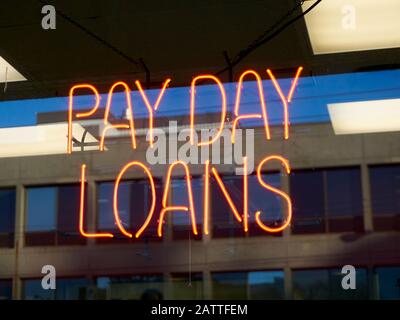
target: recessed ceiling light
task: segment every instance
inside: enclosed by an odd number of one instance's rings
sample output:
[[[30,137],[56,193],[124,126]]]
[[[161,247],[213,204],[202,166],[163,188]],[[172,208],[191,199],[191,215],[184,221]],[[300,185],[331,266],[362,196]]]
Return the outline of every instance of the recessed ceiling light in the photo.
[[[400,0],[324,0],[310,12],[305,17],[306,24],[314,54],[321,54],[346,52],[379,49],[400,47],[400,21],[399,17],[400,9]],[[315,1],[307,1],[302,7],[305,12]]]
[[[383,99],[385,100],[362,101],[357,102],[341,103],[328,104],[328,110],[335,134],[359,134],[366,133],[389,132],[400,131],[400,99]]]
[[[0,55],[0,83],[11,82],[22,81],[26,81],[27,79],[20,73],[10,64],[2,57]]]

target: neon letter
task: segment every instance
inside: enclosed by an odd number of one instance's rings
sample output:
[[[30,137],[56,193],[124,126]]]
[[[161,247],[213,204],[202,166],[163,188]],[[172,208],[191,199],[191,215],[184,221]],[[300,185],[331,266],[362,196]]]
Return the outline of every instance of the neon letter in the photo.
[[[166,79],[164,83],[156,101],[153,107],[151,105],[148,99],[146,94],[141,85],[139,80],[136,80],[135,83],[141,95],[144,102],[149,113],[149,130],[150,142],[150,146],[153,147],[153,108],[155,112],[157,110],[165,91],[171,80],[172,79]]]
[[[144,165],[140,162],[136,161],[132,161],[124,166],[120,172],[117,178],[115,183],[113,201],[114,217],[118,227],[122,234],[132,239],[133,235],[126,231],[120,220],[120,217],[118,209],[118,195],[119,185],[122,178],[124,174],[130,167],[134,166],[138,166],[142,168],[145,172],[150,182],[152,195],[152,204],[146,219],[144,223],[140,229],[136,232],[135,237],[139,238],[142,233],[144,232],[151,220],[155,209],[156,197],[155,186],[153,178],[149,169]]]
[[[79,230],[81,235],[88,238],[95,238],[108,237],[112,238],[113,236],[112,234],[108,233],[88,233],[84,231],[84,212],[85,192],[85,179],[86,175],[85,173],[86,169],[86,165],[82,163],[81,170],[81,180],[80,201],[79,222]]]
[[[73,102],[73,94],[76,89],[80,89],[84,88],[92,90],[95,95],[96,100],[95,104],[93,108],[87,112],[77,113],[76,116],[78,118],[89,117],[94,114],[97,110],[99,106],[100,102],[100,97],[98,92],[96,88],[93,86],[89,84],[79,84],[72,87],[69,92],[68,118],[68,136],[67,149],[67,153],[70,154],[72,153],[72,134]]]
[[[303,67],[299,67],[297,70],[295,77],[292,82],[290,90],[287,99],[284,95],[280,87],[271,70],[267,68],[267,72],[270,77],[275,88],[278,93],[283,104],[284,110],[284,139],[288,140],[289,136],[289,116],[288,105],[292,100],[293,94],[297,84],[298,80],[299,77],[303,69]]]
[[[221,115],[220,126],[216,135],[210,140],[205,142],[201,141],[198,144],[198,146],[207,145],[211,144],[218,139],[222,132],[224,125],[226,114],[226,95],[225,90],[222,84],[218,78],[212,75],[201,75],[194,78],[191,83],[191,87],[190,94],[191,92],[190,105],[190,142],[193,146],[194,142],[194,135],[195,131],[194,127],[195,109],[195,91],[196,81],[201,80],[210,79],[216,82],[219,88],[221,94],[222,102],[222,108]]]
[[[117,82],[113,84],[109,91],[107,101],[104,117],[104,123],[105,127],[103,130],[100,143],[100,151],[104,151],[104,145],[105,135],[108,130],[112,128],[119,129],[131,129],[132,148],[136,150],[136,141],[134,124],[133,117],[133,113],[131,99],[130,90],[128,86],[125,82]],[[108,119],[110,112],[110,108],[113,94],[114,90],[118,86],[123,86],[125,90],[126,100],[128,110],[129,114],[129,124],[108,124]]]
[[[163,195],[162,204],[163,209],[161,211],[158,226],[158,236],[161,237],[162,235],[162,227],[164,220],[165,214],[169,211],[190,211],[190,214],[192,226],[192,230],[195,235],[198,235],[195,213],[191,183],[189,169],[186,163],[182,161],[174,161],[169,167],[166,178],[166,182]],[[168,206],[167,204],[168,198],[168,194],[170,183],[172,171],[174,167],[179,164],[182,165],[185,171],[185,174],[187,186],[187,190],[189,203],[189,207],[185,206]]]
[[[290,224],[292,217],[292,204],[290,198],[287,194],[280,190],[266,183],[262,179],[262,174],[261,170],[263,165],[267,162],[272,160],[276,160],[280,161],[285,169],[287,174],[290,174],[290,169],[289,162],[284,158],[278,155],[273,155],[268,157],[267,157],[261,161],[257,169],[257,176],[260,184],[265,188],[280,196],[287,202],[288,210],[287,214],[287,218],[285,222],[282,226],[276,228],[272,228],[267,226],[261,221],[260,216],[260,211],[256,211],[255,217],[257,224],[265,231],[274,233],[279,232],[283,230]]]
[[[204,204],[203,208],[204,212],[204,233],[207,235],[209,232],[209,187],[210,163],[208,159],[205,164],[204,187]],[[248,233],[248,188],[247,157],[244,157],[243,160],[244,169],[243,184],[243,219],[244,231]],[[216,169],[213,167],[211,169],[216,180],[228,203],[234,214],[236,219],[240,222],[242,222],[242,219],[237,209],[223,183]]]
[[[232,140],[232,143],[235,143],[235,131],[238,121],[244,119],[259,118],[263,117],[265,132],[267,140],[270,140],[270,134],[268,118],[266,106],[263,89],[261,78],[258,73],[253,70],[246,70],[240,77],[237,86],[237,91],[235,101],[234,113],[235,117],[233,124],[231,140]],[[241,97],[241,93],[243,85],[243,80],[246,75],[252,75],[256,78],[258,90],[259,97],[262,111],[262,116],[259,114],[248,114],[239,116],[239,108]]]
[[[237,209],[223,183],[217,171],[213,166],[211,169],[211,170],[217,182],[227,201],[234,214],[235,218],[240,222],[242,222],[242,219]]]

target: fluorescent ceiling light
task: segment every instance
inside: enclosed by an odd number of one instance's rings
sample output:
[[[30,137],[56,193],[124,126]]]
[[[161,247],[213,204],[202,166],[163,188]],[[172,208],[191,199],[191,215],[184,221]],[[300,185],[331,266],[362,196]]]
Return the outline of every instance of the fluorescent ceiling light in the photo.
[[[324,0],[319,4],[305,16],[305,20],[314,54],[320,54],[344,52],[379,49],[400,47],[400,21],[399,17],[400,9],[400,0]],[[307,1],[302,7],[305,12],[315,1]]]
[[[330,117],[336,135],[347,134],[356,134],[381,132],[400,131],[400,99],[387,99],[385,100],[363,101],[358,102],[340,103],[328,104],[328,109]]]
[[[42,125],[7,128],[0,128],[0,158],[11,157],[58,154],[65,154],[67,149],[67,137],[66,133],[68,132],[67,123],[58,123]],[[80,142],[85,129],[80,125],[74,122],[72,131],[74,137]],[[88,132],[85,138],[85,142],[90,143],[99,141]],[[85,146],[85,150],[99,150],[98,144],[91,146]],[[80,151],[80,146],[73,146],[73,151]]]
[[[10,82],[23,81],[28,80],[20,73],[11,65],[3,58],[0,55],[0,83]]]

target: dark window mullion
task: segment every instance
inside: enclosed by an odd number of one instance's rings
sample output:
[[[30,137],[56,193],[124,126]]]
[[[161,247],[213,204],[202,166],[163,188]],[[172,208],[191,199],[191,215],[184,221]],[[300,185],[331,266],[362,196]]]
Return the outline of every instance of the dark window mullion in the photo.
[[[328,185],[327,170],[323,170],[323,176],[322,174],[323,184],[323,192],[324,198],[323,196],[324,206],[324,210],[323,217],[324,219],[325,233],[329,233],[330,230],[329,225],[329,217],[328,210],[329,212],[328,203]]]
[[[59,202],[60,204],[59,198],[60,200],[59,192],[60,194],[60,188],[58,187],[53,187],[57,189],[56,196],[56,204],[55,209],[56,207],[55,218],[55,246],[58,246],[58,238],[59,226],[59,222],[61,219],[59,217],[61,211],[60,209]]]

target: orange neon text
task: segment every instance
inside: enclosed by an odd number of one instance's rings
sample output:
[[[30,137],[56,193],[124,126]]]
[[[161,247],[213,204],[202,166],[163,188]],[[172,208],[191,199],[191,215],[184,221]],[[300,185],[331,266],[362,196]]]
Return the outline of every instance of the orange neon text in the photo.
[[[156,202],[156,192],[154,180],[151,171],[142,163],[138,161],[132,161],[125,165],[119,173],[115,181],[113,197],[113,206],[114,220],[121,234],[129,238],[139,238],[145,231],[153,219],[155,214],[159,215],[157,230],[157,235],[162,238],[163,232],[163,226],[166,213],[173,211],[183,211],[188,213],[191,221],[193,235],[198,235],[195,208],[189,167],[182,161],[176,161],[169,166],[166,177],[162,200],[162,207],[160,212],[155,213]],[[143,170],[151,187],[151,205],[146,218],[143,224],[134,235],[124,227],[120,217],[118,205],[118,194],[120,184],[127,171],[133,167],[137,167]],[[211,166],[209,161],[206,161],[204,169],[203,212],[204,234],[209,234],[210,208],[210,180],[213,176],[225,199],[232,211],[236,220],[243,225],[244,232],[249,232],[249,215],[248,208],[250,191],[248,184],[247,157],[243,157],[243,208],[241,213],[240,213],[219,174],[215,167]],[[288,161],[284,158],[278,155],[274,155],[264,158],[257,167],[257,178],[260,185],[266,189],[282,198],[287,203],[287,209],[286,218],[283,224],[278,227],[270,227],[264,224],[261,220],[261,211],[255,212],[255,220],[257,225],[263,230],[270,233],[280,232],[289,226],[292,218],[292,206],[290,198],[286,193],[266,183],[262,178],[262,171],[265,164],[271,161],[279,161],[287,174],[291,173]],[[187,189],[188,199],[188,206],[168,203],[171,185],[171,180],[174,169],[179,166],[183,169]],[[79,221],[79,230],[82,236],[87,237],[114,237],[109,233],[87,233],[84,229],[84,212],[86,165],[82,165],[81,172],[81,187]]]
[[[186,163],[182,161],[175,161],[169,166],[166,178],[166,181],[162,201],[162,208],[158,224],[157,232],[159,237],[163,236],[162,235],[162,227],[164,222],[164,218],[165,214],[169,211],[189,211],[191,220],[193,234],[198,235],[196,220],[193,198],[192,188],[191,183],[191,179],[189,169]],[[168,206],[168,198],[171,180],[172,171],[176,165],[182,166],[185,172],[185,176],[187,187],[187,191],[188,197],[189,207],[185,206]]]
[[[136,232],[135,237],[139,238],[140,236],[145,230],[149,224],[153,216],[154,210],[155,210],[156,198],[155,184],[154,183],[153,177],[150,171],[145,165],[140,162],[136,161],[132,161],[124,166],[118,175],[115,184],[113,198],[113,209],[115,221],[121,233],[130,238],[133,237],[132,233],[128,232],[124,227],[121,221],[118,208],[118,192],[120,183],[126,171],[133,166],[137,166],[141,168],[146,174],[151,187],[152,200],[149,212],[145,221],[141,228]]]
[[[218,130],[214,137],[207,141],[202,141],[198,142],[198,146],[210,145],[216,141],[220,136],[223,130],[226,116],[227,102],[226,97],[226,93],[224,87],[221,82],[218,78],[212,75],[201,75],[194,78],[191,83],[190,96],[190,141],[193,146],[194,142],[194,135],[195,127],[194,129],[195,121],[195,107],[196,87],[196,83],[201,80],[211,80],[215,82],[218,86],[221,96],[221,112],[220,125]]]
[[[72,153],[72,132],[73,110],[73,100],[74,92],[78,89],[89,89],[94,92],[93,93],[95,96],[95,103],[92,109],[87,112],[77,113],[76,116],[78,118],[90,117],[92,115],[97,111],[100,103],[100,96],[96,88],[93,86],[89,84],[77,84],[79,85],[75,85],[70,89],[69,93],[68,108],[68,134],[67,149],[67,153],[70,154]]]
[[[298,82],[298,79],[303,69],[303,67],[299,67],[292,82],[291,87],[289,91],[289,93],[287,97],[283,94],[282,90],[275,77],[270,69],[267,69],[267,72],[272,81],[273,84],[282,102],[284,111],[284,137],[286,140],[289,139],[289,110],[288,105],[292,100],[293,95]]]
[[[266,138],[268,141],[271,138],[270,133],[268,118],[266,105],[264,96],[264,92],[261,78],[259,74],[253,70],[248,70],[243,72],[239,78],[237,86],[236,98],[235,99],[234,114],[235,118],[233,123],[231,139],[233,144],[235,141],[235,131],[238,124],[239,120],[250,119],[258,119],[263,118]],[[248,75],[253,75],[256,79],[261,109],[262,113],[260,114],[253,114],[239,115],[239,109],[241,98],[241,94],[243,87],[243,79]]]
[[[104,147],[105,135],[108,130],[112,128],[117,129],[130,129],[132,148],[136,150],[136,140],[134,122],[134,118],[131,97],[131,90],[125,82],[120,81],[112,85],[108,93],[107,101],[104,116],[104,128],[101,136],[100,151],[104,151]],[[126,100],[128,115],[128,120],[129,124],[109,124],[109,118],[112,99],[113,94],[116,87],[121,86],[124,88]]]
[[[234,117],[232,126],[231,141],[235,144],[235,134],[240,121],[251,119],[262,119],[264,124],[265,136],[267,140],[271,140],[271,135],[267,110],[266,100],[261,77],[255,70],[247,70],[242,73],[238,80],[234,104]],[[122,81],[118,81],[111,86],[108,92],[104,116],[104,128],[101,134],[99,148],[102,152],[105,148],[105,140],[107,132],[111,129],[121,129],[130,130],[132,148],[135,149],[137,144],[135,131],[133,105],[131,95],[131,90],[127,84]],[[208,141],[198,141],[196,146],[205,146],[210,145],[217,141],[222,134],[226,119],[228,102],[226,92],[223,84],[216,76],[207,74],[194,77],[190,86],[190,112],[189,116],[190,134],[189,139],[191,144],[195,145],[195,140],[196,94],[196,89],[205,81],[211,81],[215,83],[221,98],[220,121],[216,132]],[[69,92],[68,113],[67,154],[72,153],[73,141],[72,124],[74,117],[74,99],[75,95],[78,90],[91,90],[94,97],[94,103],[92,108],[88,111],[75,113],[76,119],[89,118],[98,111],[100,103],[100,96],[96,87],[90,84],[78,84],[71,87]],[[270,69],[267,69],[267,73],[271,81],[283,104],[284,134],[285,139],[289,139],[289,105],[292,101],[303,67],[299,67],[293,79],[287,97],[282,91],[281,87]],[[261,113],[240,114],[240,108],[244,79],[249,76],[255,77],[256,82]],[[154,114],[158,109],[169,85],[172,80],[168,78],[163,83],[157,97],[156,101],[152,104],[149,99],[139,80],[135,80],[135,84],[146,107],[149,117],[149,142],[151,148],[154,143]],[[126,96],[126,109],[128,117],[127,122],[111,124],[109,120],[113,95],[115,90],[121,87]]]
[[[146,94],[141,85],[140,81],[136,80],[135,83],[138,89],[147,109],[149,114],[149,132],[150,146],[152,147],[154,142],[153,139],[153,120],[154,122],[153,109],[155,112],[158,108],[163,96],[165,91],[169,84],[171,80],[172,79],[166,79],[163,84],[160,92],[153,106],[151,106],[151,105]]]
[[[89,233],[84,230],[84,223],[85,201],[85,190],[86,180],[85,182],[86,176],[86,166],[84,163],[81,167],[81,179],[80,200],[79,221],[79,231],[82,236],[88,238],[112,238],[113,236],[112,234],[108,233]]]
[[[260,228],[267,232],[275,233],[280,232],[287,228],[290,224],[292,219],[292,205],[290,197],[282,191],[264,182],[262,178],[262,171],[263,165],[270,161],[275,160],[281,162],[281,163],[287,174],[290,174],[290,166],[288,161],[284,158],[278,155],[273,155],[267,157],[262,160],[258,166],[257,171],[257,177],[260,185],[272,192],[276,194],[285,200],[287,204],[287,214],[285,222],[279,227],[268,227],[262,222],[260,217],[261,213],[260,211],[257,211],[255,215],[256,222]]]

